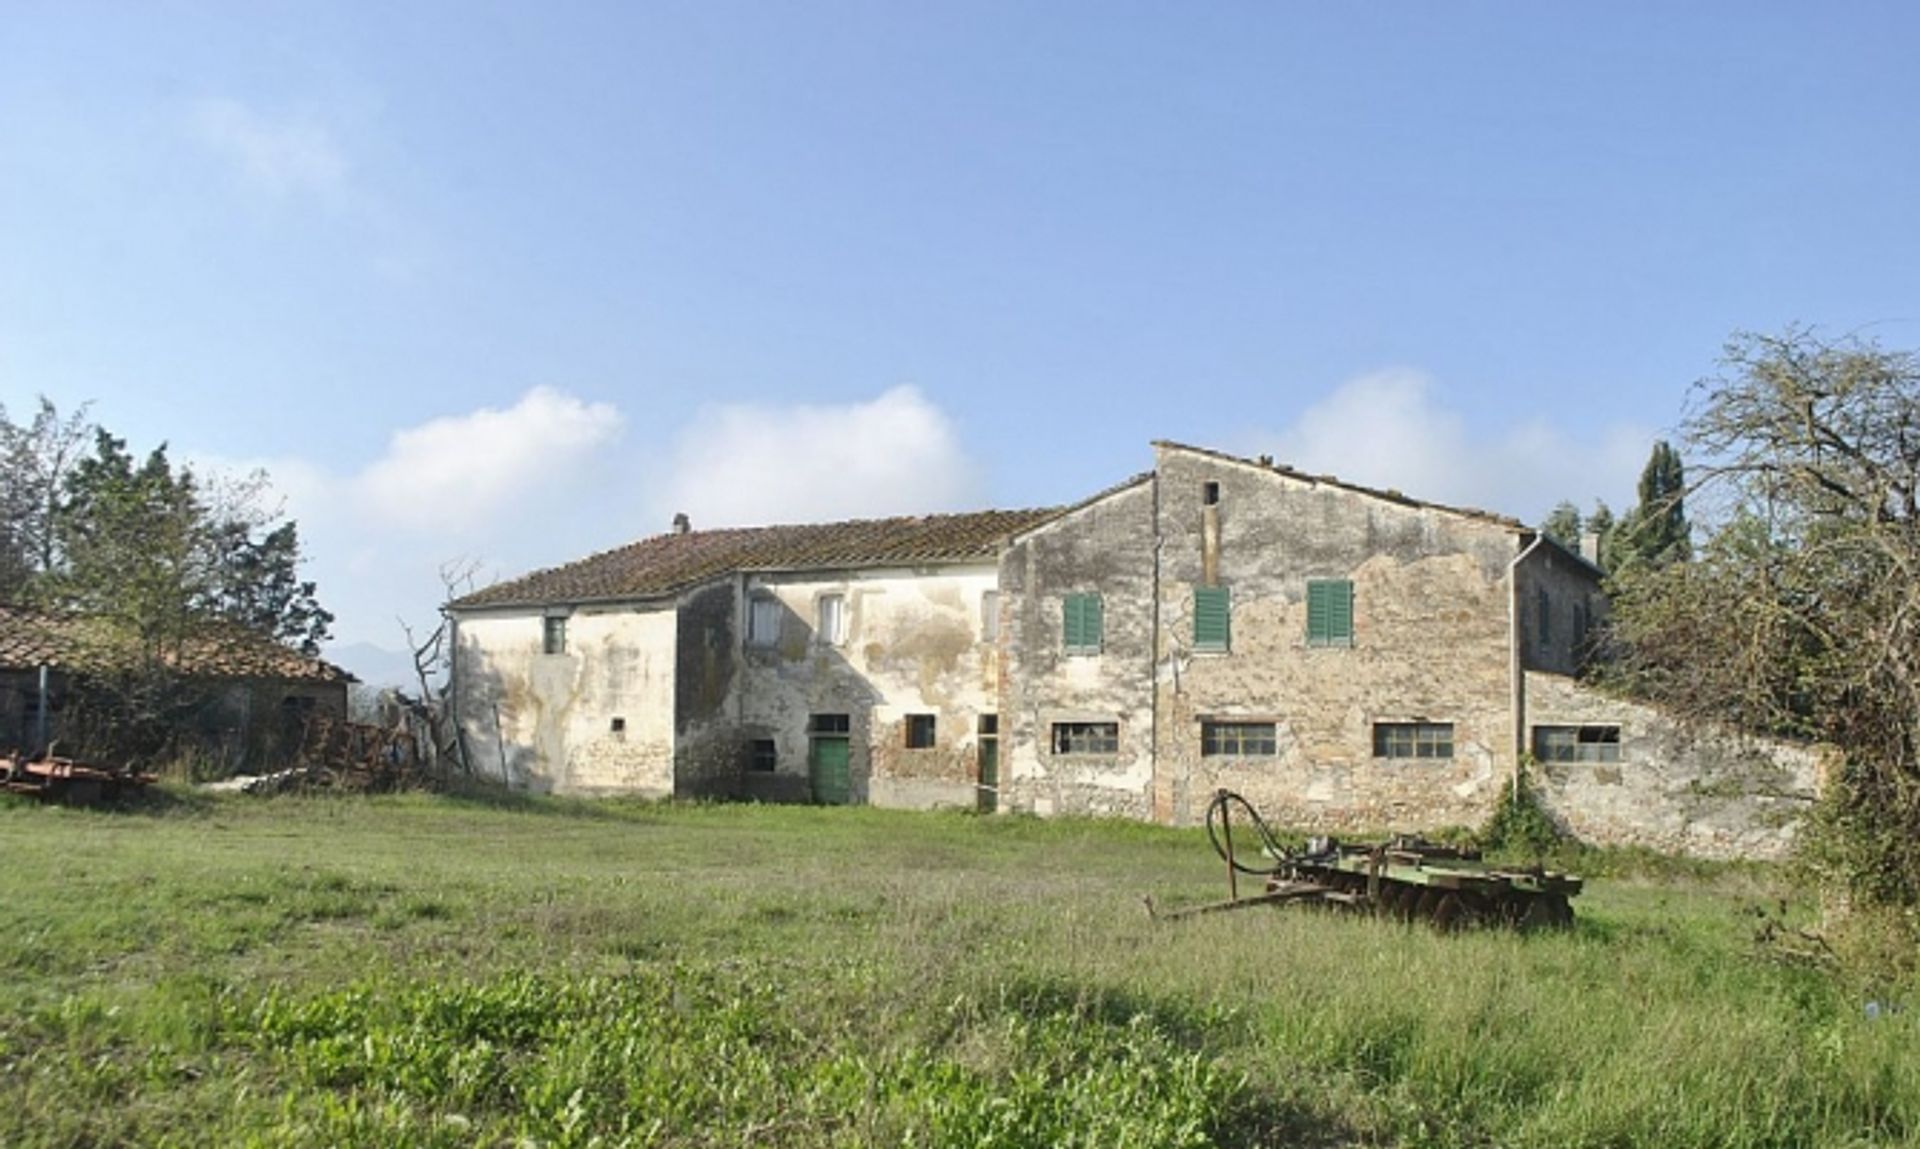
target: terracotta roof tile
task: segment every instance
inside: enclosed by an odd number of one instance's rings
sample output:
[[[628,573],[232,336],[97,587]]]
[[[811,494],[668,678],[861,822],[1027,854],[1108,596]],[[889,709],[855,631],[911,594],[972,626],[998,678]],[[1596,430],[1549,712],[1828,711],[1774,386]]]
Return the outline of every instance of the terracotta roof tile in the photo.
[[[105,619],[83,615],[51,612],[0,604],[0,669],[29,669],[43,666],[78,673],[95,673],[127,665],[132,655],[124,642],[117,640]],[[191,640],[176,659],[178,672],[197,678],[253,678],[295,681],[353,682],[350,673],[321,659],[306,656],[257,633],[235,625],[216,624]]]
[[[652,598],[667,595],[722,575],[747,570],[815,570],[992,560],[1008,537],[1059,514],[1059,507],[746,528],[728,528],[659,535],[565,565],[536,572],[474,592],[448,604],[455,609]]]
[[[1531,531],[1525,524],[1509,516],[1480,509],[1450,505],[1414,498],[1394,489],[1375,488],[1343,480],[1333,475],[1309,473],[1275,461],[1266,456],[1251,459],[1211,449],[1165,440],[1154,440],[1152,446],[1181,451],[1254,467],[1310,483],[1333,487],[1405,506],[1432,510],[1477,520],[1520,532]]]

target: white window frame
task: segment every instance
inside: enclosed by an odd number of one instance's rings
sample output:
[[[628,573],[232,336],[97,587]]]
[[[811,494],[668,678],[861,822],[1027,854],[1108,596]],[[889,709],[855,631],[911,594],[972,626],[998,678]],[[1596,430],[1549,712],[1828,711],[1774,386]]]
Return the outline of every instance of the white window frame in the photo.
[[[780,639],[784,608],[780,600],[772,596],[760,595],[749,598],[747,613],[746,642],[749,647],[769,648],[777,645]]]
[[[1051,723],[1050,737],[1051,754],[1057,757],[1114,757],[1120,752],[1120,722],[1111,720],[1062,720]]]
[[[1533,727],[1532,752],[1539,762],[1560,764],[1590,764],[1613,765],[1622,761],[1622,729],[1618,723],[1588,723],[1584,724],[1538,724]]]
[[[841,646],[848,638],[846,598],[842,593],[822,594],[816,599],[816,638],[822,645]]]
[[[1201,756],[1208,757],[1274,758],[1278,753],[1278,722],[1258,719],[1220,718],[1201,720]]]
[[[1379,760],[1402,762],[1425,761],[1449,761],[1455,758],[1459,735],[1454,722],[1410,721],[1379,721],[1374,723],[1372,732],[1374,757]]]

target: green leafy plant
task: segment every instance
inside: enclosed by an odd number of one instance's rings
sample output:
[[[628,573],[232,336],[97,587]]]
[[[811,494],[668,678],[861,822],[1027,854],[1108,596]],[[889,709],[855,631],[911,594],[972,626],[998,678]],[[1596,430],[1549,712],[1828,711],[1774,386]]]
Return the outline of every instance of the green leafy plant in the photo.
[[[1513,784],[1503,789],[1492,814],[1477,836],[1480,846],[1488,851],[1540,860],[1563,846],[1568,838],[1542,804],[1532,784],[1529,772],[1534,760],[1524,755]]]

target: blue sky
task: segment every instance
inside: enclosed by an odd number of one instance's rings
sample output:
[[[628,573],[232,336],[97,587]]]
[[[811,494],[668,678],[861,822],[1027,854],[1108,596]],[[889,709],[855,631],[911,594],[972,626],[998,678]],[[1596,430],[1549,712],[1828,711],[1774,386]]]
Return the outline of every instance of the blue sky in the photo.
[[[43,393],[147,447],[163,439],[205,468],[266,465],[298,519],[341,640],[397,645],[394,617],[431,618],[442,561],[474,558],[485,578],[558,562],[660,530],[678,509],[699,525],[1068,501],[1148,466],[1154,437],[1255,454],[1535,519],[1559,499],[1626,501],[1651,439],[1669,430],[1730,332],[1805,322],[1920,346],[1919,9],[1899,4],[426,4],[44,4],[0,1],[0,401],[17,413]]]

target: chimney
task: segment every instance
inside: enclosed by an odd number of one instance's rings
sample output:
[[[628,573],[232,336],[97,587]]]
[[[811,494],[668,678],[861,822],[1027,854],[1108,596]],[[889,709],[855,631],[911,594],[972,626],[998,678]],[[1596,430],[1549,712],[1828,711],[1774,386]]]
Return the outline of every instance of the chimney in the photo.
[[[683,511],[672,516],[671,533],[677,535],[683,535],[689,533],[691,529],[690,519]]]
[[[1597,532],[1587,531],[1582,533],[1579,544],[1579,552],[1582,558],[1595,566],[1599,566],[1599,551],[1600,537]]]

